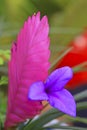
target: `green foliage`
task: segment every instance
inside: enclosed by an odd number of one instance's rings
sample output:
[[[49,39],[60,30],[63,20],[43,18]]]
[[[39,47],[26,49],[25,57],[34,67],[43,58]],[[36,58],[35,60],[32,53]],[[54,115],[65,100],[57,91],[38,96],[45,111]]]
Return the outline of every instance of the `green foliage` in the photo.
[[[0,56],[0,65],[3,65],[4,63],[3,57],[2,59]]]
[[[10,51],[8,50],[1,50],[0,48],[0,87],[4,85],[7,85],[8,83],[7,70],[6,65],[7,67],[7,63],[10,58]]]
[[[79,127],[69,126],[65,126],[53,125],[54,126],[45,127],[45,130],[51,128],[53,128],[55,130],[55,129],[68,130],[86,130],[86,128]]]
[[[0,122],[2,125],[3,127],[4,123],[4,122],[6,114],[7,101],[7,97],[4,93],[0,91]]]
[[[86,124],[87,124],[87,118],[79,117],[74,118],[72,117],[66,116],[68,117],[65,116],[64,118],[66,119],[65,122],[80,122]]]
[[[76,101],[83,99],[87,97],[87,90],[85,90],[75,95],[74,96]]]
[[[33,129],[34,130],[38,130],[42,128],[45,124],[54,119],[61,116],[62,115],[64,114],[55,109],[50,109],[52,110],[49,110],[43,114],[38,118],[37,119],[30,122],[28,126],[26,126],[24,130],[29,130]]]
[[[1,50],[0,48],[0,57],[2,60],[4,65],[4,61],[8,61],[10,58],[10,51],[8,50]]]
[[[9,84],[8,83],[8,77],[6,76],[2,76],[0,80],[0,86],[3,85]]]

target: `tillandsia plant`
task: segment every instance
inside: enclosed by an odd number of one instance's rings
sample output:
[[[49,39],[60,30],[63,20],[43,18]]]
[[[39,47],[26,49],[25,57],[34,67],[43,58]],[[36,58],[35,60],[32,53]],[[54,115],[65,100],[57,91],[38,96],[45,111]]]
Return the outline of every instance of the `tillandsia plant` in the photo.
[[[64,87],[67,83],[72,77],[73,73],[71,68],[67,66],[57,69],[54,71],[48,76],[48,71],[50,67],[49,59],[50,55],[50,51],[49,48],[50,42],[48,34],[49,34],[49,28],[48,19],[45,15],[40,21],[40,12],[36,13],[38,14],[34,14],[31,18],[30,16],[26,22],[25,22],[23,27],[19,33],[17,37],[17,41],[12,44],[11,54],[11,58],[9,62],[8,69],[9,80],[8,95],[8,102],[7,113],[5,123],[5,130],[13,129],[15,127],[19,129],[23,129],[23,127],[19,127],[20,123],[24,123],[27,119],[31,119],[35,116],[39,114],[43,108],[42,100],[43,101],[44,100],[48,101],[51,106],[71,116],[76,116],[76,104],[73,97]],[[25,130],[29,129],[30,128],[24,127]]]
[[[8,64],[8,76],[9,82],[8,89],[8,93],[7,114],[6,112],[5,114],[5,109],[3,111],[3,104],[6,109],[6,105],[4,105],[5,100],[0,100],[0,105],[3,103],[2,107],[0,107],[0,130],[39,130],[57,129],[80,130],[85,130],[87,129],[73,126],[73,122],[81,122],[87,124],[87,119],[78,117],[78,114],[76,117],[76,105],[77,107],[77,111],[87,109],[87,102],[78,102],[79,99],[84,99],[82,98],[87,97],[87,91],[84,91],[78,94],[74,95],[74,97],[71,95],[69,91],[64,88],[67,84],[73,77],[73,72],[71,68],[74,65],[63,64],[61,65],[61,60],[60,59],[66,56],[66,54],[72,50],[72,46],[59,57],[58,58],[51,66],[49,62],[50,54],[50,48],[49,27],[48,20],[47,16],[42,17],[42,19],[40,19],[40,12],[36,13],[38,14],[34,14],[31,18],[30,16],[26,22],[25,22],[23,27],[18,34],[16,42],[13,42],[11,52],[11,58]],[[7,84],[7,78],[2,77],[0,81],[0,86],[6,84]],[[59,59],[59,64],[60,66],[56,66],[58,67],[52,71],[52,69],[55,63],[58,63],[58,59]],[[4,129],[2,123],[4,119],[5,115],[6,114],[6,120],[5,118]],[[68,126],[61,126],[62,122],[67,123]],[[74,44],[73,49],[75,49],[78,47],[77,44]],[[77,62],[72,61],[72,64],[76,64],[77,66]],[[0,96],[4,96],[0,90]],[[51,74],[47,74],[50,69]],[[1,50],[1,57],[3,53]],[[45,101],[45,105],[44,106],[43,101]],[[58,120],[53,121],[55,120],[54,119],[58,118]],[[82,63],[81,62],[80,60],[78,64]],[[82,65],[79,67],[83,67]],[[52,108],[50,107],[48,106],[52,106]],[[86,54],[86,49],[85,52]],[[76,99],[76,104],[75,102]],[[63,114],[65,113],[66,115]]]

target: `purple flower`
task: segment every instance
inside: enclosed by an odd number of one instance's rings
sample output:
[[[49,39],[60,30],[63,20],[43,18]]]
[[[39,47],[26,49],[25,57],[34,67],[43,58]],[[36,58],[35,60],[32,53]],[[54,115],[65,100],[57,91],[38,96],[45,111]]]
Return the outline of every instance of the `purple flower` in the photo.
[[[64,87],[67,83],[72,77],[73,76],[73,72],[72,72],[71,68],[70,68],[66,66],[67,67],[64,67],[57,69],[53,72],[50,75],[47,79],[45,83],[41,81],[36,82],[31,85],[29,90],[29,94],[28,95],[29,99],[34,100],[47,100],[50,104],[53,107],[58,109],[63,112],[67,114],[75,117],[76,115],[76,104],[73,97],[70,93],[70,92],[65,89],[64,88]]]

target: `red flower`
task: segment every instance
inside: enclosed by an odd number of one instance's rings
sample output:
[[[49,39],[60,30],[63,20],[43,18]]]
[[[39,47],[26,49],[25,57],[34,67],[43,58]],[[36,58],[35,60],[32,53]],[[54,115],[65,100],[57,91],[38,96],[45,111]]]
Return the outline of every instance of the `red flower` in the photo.
[[[68,47],[72,49],[58,62],[56,68],[62,67],[63,66],[67,66],[65,65],[72,67],[74,67],[87,61],[87,29],[82,35],[78,36],[72,41]],[[76,72],[74,73],[74,77],[72,79],[68,84],[67,88],[72,89],[79,85],[83,83],[87,83],[87,70],[83,71],[84,70],[80,70],[80,72]],[[87,66],[82,67],[85,69],[86,67],[87,69]]]

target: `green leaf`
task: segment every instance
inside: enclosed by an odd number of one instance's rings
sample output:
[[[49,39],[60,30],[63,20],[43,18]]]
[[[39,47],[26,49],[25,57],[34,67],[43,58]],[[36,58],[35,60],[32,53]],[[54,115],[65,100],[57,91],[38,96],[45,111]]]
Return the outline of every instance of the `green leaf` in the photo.
[[[85,101],[83,102],[77,103],[77,109],[78,111],[81,110],[87,109],[87,101]]]
[[[56,124],[57,125],[53,125],[52,127],[52,125],[48,127],[45,127],[46,129],[51,128],[56,129],[60,129],[64,130],[62,129],[67,130],[87,130],[87,128],[78,127],[70,126],[60,126]]]
[[[2,76],[0,80],[0,85],[6,85],[8,82],[8,77],[6,76]]]
[[[63,115],[64,114],[55,109],[51,109],[49,110],[43,114],[35,120],[33,120],[30,124],[26,126],[24,130],[40,130],[43,126],[44,125],[51,121],[52,120]]]
[[[4,51],[5,58],[8,60],[10,59],[10,50],[5,50],[7,51]]]
[[[77,72],[83,69],[83,67],[87,65],[87,61],[85,62],[83,62],[78,65],[74,66],[73,69],[74,72]]]
[[[78,117],[74,118],[69,116],[65,116],[64,119],[66,119],[65,122],[79,122],[87,124],[87,118]]]
[[[0,65],[3,65],[4,63],[4,61],[2,57],[0,57]]]
[[[5,59],[9,60],[10,58],[10,50],[1,50],[0,48],[0,54],[3,58],[4,56],[3,61]]]
[[[87,90],[80,92],[79,93],[74,95],[76,101],[81,100],[79,99],[87,98]]]
[[[52,64],[50,68],[50,71],[54,70],[55,67],[62,58],[68,53],[72,50],[72,47],[71,47],[67,49],[63,52],[61,52],[63,53],[59,55],[58,58],[56,58],[54,62]]]

